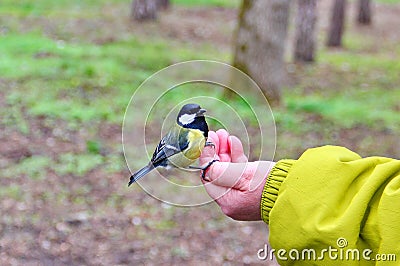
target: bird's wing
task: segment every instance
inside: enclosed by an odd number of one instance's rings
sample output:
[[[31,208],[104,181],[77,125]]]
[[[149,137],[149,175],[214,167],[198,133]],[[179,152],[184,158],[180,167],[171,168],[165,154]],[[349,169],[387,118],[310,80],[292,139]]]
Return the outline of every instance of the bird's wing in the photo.
[[[156,148],[153,154],[151,161],[155,167],[166,164],[164,160],[171,156],[176,154],[187,148],[189,144],[187,140],[188,131],[187,129],[175,127],[169,131],[169,133],[162,138]]]

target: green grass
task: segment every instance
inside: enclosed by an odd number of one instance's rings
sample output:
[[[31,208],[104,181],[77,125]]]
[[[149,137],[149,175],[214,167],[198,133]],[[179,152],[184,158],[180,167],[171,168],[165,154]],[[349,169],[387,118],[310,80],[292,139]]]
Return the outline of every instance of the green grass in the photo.
[[[319,59],[321,62],[329,64],[336,68],[340,68],[345,71],[354,72],[358,74],[365,73],[376,73],[381,75],[376,76],[377,81],[382,81],[380,80],[385,79],[389,82],[396,80],[398,80],[398,73],[400,73],[400,62],[395,58],[389,55],[383,55],[357,54],[350,52],[344,52],[338,53],[321,53]]]
[[[93,86],[103,87],[112,85],[116,82],[120,83],[143,78],[150,74],[149,70],[153,71],[169,64],[178,58],[187,56],[187,50],[171,51],[171,47],[162,40],[154,40],[149,43],[143,42],[134,37],[126,40],[117,41],[107,45],[97,45],[83,42],[75,43],[68,43],[51,39],[45,36],[40,32],[32,32],[28,34],[8,34],[0,37],[1,44],[0,70],[4,78],[20,79],[30,77],[69,81],[68,85],[75,86],[85,82]],[[162,56],[158,53],[160,51],[170,51]]]
[[[382,129],[382,127],[393,130],[400,130],[400,118],[395,109],[400,97],[400,90],[397,90],[392,93],[385,95],[379,90],[359,91],[353,88],[349,93],[343,92],[329,99],[329,101],[322,101],[320,96],[314,95],[312,96],[288,97],[287,102],[287,109],[294,115],[297,113],[313,113],[321,116],[328,121],[332,122],[337,126],[344,128],[350,128],[359,125],[363,125],[377,130]],[[381,100],[376,101],[377,97]]]
[[[38,155],[22,159],[19,163],[4,169],[2,169],[2,173],[4,177],[13,178],[25,175],[29,178],[35,180],[43,180],[46,174],[46,170],[50,169],[52,161],[50,157]]]
[[[32,32],[28,34],[19,34],[11,33],[0,37],[0,71],[4,78],[19,81],[20,87],[6,96],[9,104],[18,103],[28,107],[28,113],[34,116],[48,116],[65,120],[86,122],[96,120],[104,120],[120,124],[123,112],[131,94],[138,85],[154,72],[175,62],[208,57],[216,53],[209,48],[199,53],[186,47],[178,47],[173,43],[158,39],[148,42],[143,41],[133,37],[103,45],[98,45],[85,42],[71,43],[60,42],[47,37],[40,32]]]
[[[241,1],[237,0],[171,0],[172,4],[182,5],[189,6],[209,6],[228,7],[237,7],[240,5]]]
[[[376,3],[391,4],[399,4],[400,2],[400,0],[376,0]],[[350,2],[358,2],[358,0],[350,0]]]
[[[282,130],[301,134],[307,131],[312,127],[328,127],[334,129],[348,129],[363,126],[377,131],[388,130],[395,132],[400,131],[400,118],[398,114],[400,93],[400,67],[399,58],[395,55],[400,47],[392,42],[380,42],[378,46],[376,37],[352,30],[354,32],[347,32],[342,49],[328,49],[323,47],[318,50],[317,57],[317,64],[306,66],[300,70],[301,80],[296,86],[285,90],[284,95],[285,108],[279,108],[275,110],[275,117]],[[318,118],[318,123],[309,121]]]
[[[125,4],[129,8],[131,1],[115,0],[111,1],[101,0],[92,1],[90,0],[58,0],[60,1],[44,0],[33,2],[29,0],[21,0],[17,1],[9,0],[3,0],[0,9],[0,13],[18,14],[22,16],[33,15],[40,15],[56,11],[61,11],[65,13],[82,13],[82,11],[89,11],[90,9],[105,5],[114,5],[116,4],[121,5]],[[241,1],[239,0],[171,0],[172,6],[176,5],[191,6],[204,6],[209,7],[213,6],[224,7],[238,7]]]
[[[400,2],[400,0],[377,0],[378,3],[394,4],[399,4]]]
[[[66,153],[59,156],[58,164],[54,168],[57,174],[64,175],[68,174],[72,174],[79,177],[85,175],[89,171],[94,169],[102,164],[104,160],[101,155],[93,154],[78,154]]]
[[[61,0],[57,1],[47,0],[36,1],[24,0],[15,1],[11,0],[3,0],[0,9],[0,14],[3,13],[16,15],[21,16],[38,16],[55,12],[68,13],[77,13],[75,14],[86,12],[84,13],[94,14],[90,10],[99,6],[99,5],[103,6],[109,3],[109,1],[101,0],[92,1],[90,0],[70,0]],[[113,0],[112,4],[125,3],[129,6],[129,2],[120,0]]]
[[[15,200],[19,200],[21,199],[23,194],[20,186],[19,186],[15,184],[12,184],[8,186],[1,186],[0,189],[0,199],[3,198],[10,198]]]
[[[2,176],[9,178],[14,178],[20,176],[25,176],[33,180],[44,180],[46,177],[47,170],[53,170],[59,175],[68,175],[70,174],[79,177],[85,176],[88,172],[100,167],[109,173],[121,171],[126,168],[121,156],[114,154],[108,154],[105,156],[95,153],[83,153],[79,154],[71,153],[63,153],[55,160],[46,156],[36,155],[23,159],[18,163],[2,169]]]

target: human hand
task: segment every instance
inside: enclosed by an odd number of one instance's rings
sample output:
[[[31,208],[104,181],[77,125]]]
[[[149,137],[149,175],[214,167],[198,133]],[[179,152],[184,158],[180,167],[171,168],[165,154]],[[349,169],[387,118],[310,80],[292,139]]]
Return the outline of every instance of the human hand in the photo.
[[[243,146],[240,140],[234,136],[230,136],[226,130],[221,129],[216,132],[212,131],[209,132],[207,141],[213,143],[215,147],[209,146],[205,147],[200,158],[200,164],[203,165],[215,159],[220,160],[211,165],[206,172],[206,177],[207,181],[203,180],[203,183],[208,194],[217,202],[224,214],[236,220],[249,221],[261,220],[261,212],[260,207],[262,192],[268,175],[275,163],[267,161],[261,161],[249,162],[243,150]]]

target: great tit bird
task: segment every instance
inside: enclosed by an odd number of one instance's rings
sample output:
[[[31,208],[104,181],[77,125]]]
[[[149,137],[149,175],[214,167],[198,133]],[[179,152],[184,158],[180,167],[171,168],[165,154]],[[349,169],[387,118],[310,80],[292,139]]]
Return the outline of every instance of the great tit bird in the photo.
[[[176,123],[160,141],[154,152],[150,161],[147,165],[136,172],[131,176],[128,185],[129,186],[148,173],[157,167],[161,167],[168,168],[172,167],[181,168],[185,168],[189,167],[195,169],[199,169],[203,170],[202,178],[204,178],[205,171],[209,166],[217,160],[213,160],[204,167],[197,167],[191,166],[200,156],[204,147],[209,145],[213,147],[213,143],[206,142],[208,135],[208,126],[204,116],[206,110],[201,108],[198,104],[186,104],[181,109],[177,117]]]

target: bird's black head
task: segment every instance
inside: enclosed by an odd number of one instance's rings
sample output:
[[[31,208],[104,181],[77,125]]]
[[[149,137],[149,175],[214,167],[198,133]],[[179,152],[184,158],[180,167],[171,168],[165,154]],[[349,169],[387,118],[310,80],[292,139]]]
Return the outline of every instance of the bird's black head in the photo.
[[[204,114],[206,110],[201,108],[200,105],[196,104],[185,104],[181,109],[177,117],[177,124],[185,128],[197,129],[202,130],[206,138],[208,135],[208,126],[205,119]]]

